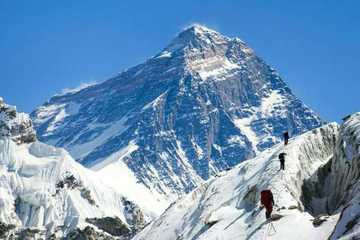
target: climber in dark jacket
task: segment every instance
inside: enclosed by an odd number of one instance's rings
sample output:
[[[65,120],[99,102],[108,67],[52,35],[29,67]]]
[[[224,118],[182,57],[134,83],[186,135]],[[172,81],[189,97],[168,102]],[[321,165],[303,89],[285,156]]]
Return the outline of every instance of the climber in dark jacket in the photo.
[[[284,141],[284,145],[287,145],[289,140],[289,134],[287,131],[283,133]]]
[[[285,157],[287,154],[283,152],[281,153],[280,153],[278,157],[279,157],[280,163],[280,170],[285,170]]]
[[[272,190],[265,190],[261,191],[261,204],[265,207],[266,211],[266,219],[270,219],[271,218],[271,214],[273,210],[274,201],[272,192],[270,191]]]

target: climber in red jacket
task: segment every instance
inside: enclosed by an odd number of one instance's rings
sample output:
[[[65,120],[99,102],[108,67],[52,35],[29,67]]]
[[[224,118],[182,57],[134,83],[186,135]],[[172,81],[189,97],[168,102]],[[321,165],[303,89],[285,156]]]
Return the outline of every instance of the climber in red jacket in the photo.
[[[274,202],[273,195],[271,191],[272,190],[265,190],[261,191],[261,204],[265,207],[266,211],[266,219],[270,219],[273,208]]]

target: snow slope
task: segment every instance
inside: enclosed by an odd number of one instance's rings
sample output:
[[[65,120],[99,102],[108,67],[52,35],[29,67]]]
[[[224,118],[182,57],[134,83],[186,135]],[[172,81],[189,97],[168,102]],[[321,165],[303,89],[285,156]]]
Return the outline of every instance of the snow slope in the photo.
[[[126,228],[131,229],[139,228],[151,219],[152,212],[142,211],[138,206],[131,202],[117,191],[101,182],[96,173],[84,167],[73,159],[66,150],[53,147],[34,140],[24,143],[17,140],[22,139],[29,139],[28,135],[35,133],[27,128],[20,128],[16,126],[29,126],[29,119],[26,114],[8,111],[15,108],[3,103],[0,109],[0,131],[11,130],[0,136],[0,224],[13,224],[18,229],[33,228],[44,232],[48,236],[54,233],[59,237],[67,234],[77,228],[83,228],[88,225],[95,226],[88,223],[87,218],[103,218],[108,217],[120,219]],[[13,128],[20,129],[13,137]],[[18,135],[23,136],[18,139]]]
[[[289,131],[293,136],[320,126],[322,122],[318,115],[296,97],[274,69],[269,66],[246,44],[237,38],[230,38],[203,26],[193,25],[183,30],[158,54],[144,62],[123,72],[107,81],[54,96],[31,114],[41,141],[67,149],[73,157],[87,167],[93,167],[102,176],[115,176],[115,168],[125,173],[134,188],[140,184],[146,187],[148,196],[153,195],[153,203],[160,209],[175,198],[189,192],[212,176],[239,163],[280,142],[284,131]],[[121,185],[115,186],[111,178],[106,178],[115,188],[124,189]],[[165,196],[162,200],[159,194]]]
[[[206,240],[219,239],[224,240],[229,239],[301,239],[314,240],[325,239],[330,236],[338,218],[338,214],[328,217],[327,221],[323,223],[318,227],[314,227],[312,223],[313,217],[305,211],[301,200],[302,194],[302,184],[304,180],[309,178],[322,166],[332,158],[338,132],[338,124],[330,124],[308,132],[291,140],[288,146],[279,144],[263,152],[257,157],[241,163],[230,171],[221,173],[218,177],[214,177],[175,203],[164,213],[141,232],[135,236],[134,240],[169,240],[174,239],[189,240],[202,239]],[[272,189],[276,203],[275,212],[283,217],[273,223],[274,229],[266,223],[264,210],[258,211],[259,199],[259,192],[264,189]],[[286,168],[284,172],[279,171],[278,155],[281,151],[287,153]]]

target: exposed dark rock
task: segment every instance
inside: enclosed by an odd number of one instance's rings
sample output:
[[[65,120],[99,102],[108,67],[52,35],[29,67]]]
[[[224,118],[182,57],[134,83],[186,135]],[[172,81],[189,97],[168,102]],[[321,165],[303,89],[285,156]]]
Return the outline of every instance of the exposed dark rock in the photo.
[[[91,205],[95,205],[96,204],[94,199],[93,199],[91,195],[91,191],[88,189],[84,187],[81,187],[80,190],[81,196],[88,201]]]
[[[2,222],[0,222],[0,239],[4,239],[8,237],[10,233],[11,230],[15,229],[15,225],[10,224],[6,224]]]
[[[133,233],[134,234],[138,232],[144,228],[146,223],[144,217],[144,215],[139,207],[132,202],[129,201],[124,198],[123,197],[122,201],[125,207],[125,213],[126,221],[131,225],[131,229]]]
[[[79,181],[70,173],[67,173],[67,175],[64,179],[59,181],[56,185],[56,188],[59,189],[63,189],[65,186],[68,189],[73,189],[81,187],[81,185]]]
[[[44,234],[41,230],[37,229],[33,229],[27,228],[25,229],[20,231],[17,235],[18,235],[18,239],[25,240],[29,240],[40,239],[38,240],[42,239],[41,236],[41,235],[45,235]]]
[[[83,185],[80,181],[76,179],[74,175],[70,173],[66,173],[66,175],[63,180],[60,180],[60,181],[56,183],[56,194],[58,194],[60,190],[65,188],[68,189],[72,190],[77,189],[79,190],[82,197],[88,201],[91,205],[95,205],[96,203],[94,199],[93,199],[91,195],[91,191]]]
[[[64,236],[63,240],[115,240],[116,238],[109,236],[106,235],[102,233],[95,231],[95,229],[89,226],[88,226],[83,229],[84,230],[78,229],[78,228],[71,232],[65,237]]]
[[[327,221],[327,218],[324,216],[319,216],[314,219],[312,221],[313,226],[316,227],[320,226],[323,222]]]
[[[86,221],[87,222],[94,225],[100,229],[114,236],[122,236],[127,237],[131,235],[131,231],[126,224],[125,224],[117,217],[106,217],[102,218],[87,218]]]

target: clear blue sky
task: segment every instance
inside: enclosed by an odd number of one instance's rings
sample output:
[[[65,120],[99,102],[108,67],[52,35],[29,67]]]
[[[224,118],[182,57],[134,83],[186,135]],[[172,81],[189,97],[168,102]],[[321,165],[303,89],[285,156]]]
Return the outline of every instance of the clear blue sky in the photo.
[[[339,120],[346,114],[360,110],[359,94],[360,90],[359,70],[360,66],[360,1],[353,0],[343,1],[327,0],[319,1],[270,1],[266,0],[230,1],[223,0],[201,1],[191,0],[171,1],[167,0],[161,1],[111,0],[99,1],[85,0],[81,1],[67,0],[0,0],[0,94],[10,104],[17,105],[19,110],[29,112],[55,94],[65,88],[74,87],[84,82],[105,80],[124,69],[139,63],[158,52],[184,27],[195,22],[206,25],[229,36],[237,36],[249,44],[267,63],[275,68],[298,96],[328,121]]]

